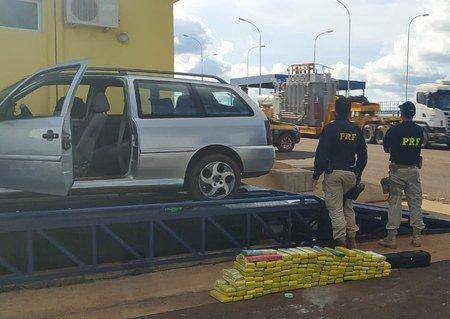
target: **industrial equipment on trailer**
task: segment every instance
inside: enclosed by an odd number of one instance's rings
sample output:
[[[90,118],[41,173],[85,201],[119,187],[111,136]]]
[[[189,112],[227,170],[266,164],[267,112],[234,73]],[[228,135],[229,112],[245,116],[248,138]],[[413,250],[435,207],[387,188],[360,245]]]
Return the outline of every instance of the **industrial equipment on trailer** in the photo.
[[[288,68],[288,75],[284,82],[274,81],[274,86],[276,90],[271,100],[267,95],[258,102],[264,101],[266,105],[272,101],[276,116],[283,121],[299,125],[302,134],[317,136],[321,133],[324,126],[334,119],[334,102],[338,94],[338,81],[331,77],[331,68],[321,65],[322,73],[317,72],[318,66],[311,63],[305,64],[295,64]],[[418,85],[415,102],[417,109],[417,114],[414,121],[423,127],[425,131],[424,146],[432,142],[437,142],[450,144],[449,134],[450,128],[446,128],[450,120],[450,82],[440,81],[435,84]],[[380,103],[371,103],[363,96],[350,96],[351,106],[351,121],[355,122],[363,131],[367,142],[382,144],[385,134],[390,127],[399,123],[401,119],[397,111],[388,116],[381,115]]]

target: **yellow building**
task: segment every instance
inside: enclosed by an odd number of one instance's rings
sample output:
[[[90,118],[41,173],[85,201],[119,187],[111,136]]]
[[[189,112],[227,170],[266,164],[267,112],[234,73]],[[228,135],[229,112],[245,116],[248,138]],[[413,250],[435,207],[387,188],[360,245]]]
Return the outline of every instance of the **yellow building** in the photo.
[[[29,74],[42,67],[66,61],[86,58],[90,60],[90,65],[100,66],[133,67],[167,70],[173,70],[173,4],[178,0],[0,0],[0,63],[1,67],[0,78],[0,88],[5,86],[25,75]],[[72,22],[70,14],[82,14],[80,22],[94,18],[102,10],[106,11],[99,23],[94,21],[95,26]],[[110,27],[99,26],[103,23],[109,23],[115,19],[117,24]],[[118,11],[110,10],[112,6],[118,6]]]

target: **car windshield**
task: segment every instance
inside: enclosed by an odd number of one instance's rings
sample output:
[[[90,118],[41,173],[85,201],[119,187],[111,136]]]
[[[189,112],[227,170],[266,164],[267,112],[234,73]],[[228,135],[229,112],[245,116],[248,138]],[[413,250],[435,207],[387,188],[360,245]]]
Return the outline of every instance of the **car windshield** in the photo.
[[[435,104],[436,108],[441,109],[450,109],[450,91],[438,91],[435,95]]]
[[[0,92],[0,107],[3,102],[4,99],[24,80],[22,79],[13,84],[1,89]]]

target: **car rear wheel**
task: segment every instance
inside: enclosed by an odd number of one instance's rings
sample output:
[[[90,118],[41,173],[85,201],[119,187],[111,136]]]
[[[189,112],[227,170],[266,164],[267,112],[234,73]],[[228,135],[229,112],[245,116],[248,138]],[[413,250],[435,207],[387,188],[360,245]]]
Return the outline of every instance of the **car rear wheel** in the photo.
[[[388,128],[384,126],[380,126],[376,129],[375,134],[375,140],[377,144],[382,145],[383,145],[384,139],[385,136],[388,129]]]
[[[295,142],[293,137],[289,134],[287,133],[282,135],[281,135],[278,142],[277,147],[280,152],[289,152],[293,150],[295,146]]]
[[[366,143],[369,144],[374,142],[375,138],[375,127],[372,125],[368,124],[363,127],[363,135]]]
[[[237,192],[240,186],[242,172],[238,164],[231,158],[225,155],[217,154],[215,155],[208,155],[202,158],[196,163],[193,166],[188,173],[188,188],[195,200],[216,200],[229,198]]]

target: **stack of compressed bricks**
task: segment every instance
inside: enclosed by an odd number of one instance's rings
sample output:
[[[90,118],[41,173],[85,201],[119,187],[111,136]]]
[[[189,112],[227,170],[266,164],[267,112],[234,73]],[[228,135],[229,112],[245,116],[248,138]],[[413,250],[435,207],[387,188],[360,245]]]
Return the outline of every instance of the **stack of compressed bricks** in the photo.
[[[311,248],[307,247],[300,247],[288,249],[245,250],[236,257],[233,268],[223,270],[223,278],[216,281],[215,288],[210,292],[211,296],[222,302],[227,302],[247,300],[269,294],[344,282],[351,281],[385,277],[389,276],[391,272],[391,265],[387,262],[385,256],[370,251],[350,250],[342,247],[330,248],[316,247]]]

